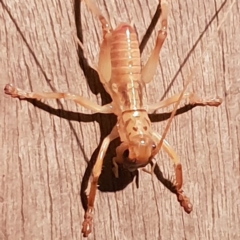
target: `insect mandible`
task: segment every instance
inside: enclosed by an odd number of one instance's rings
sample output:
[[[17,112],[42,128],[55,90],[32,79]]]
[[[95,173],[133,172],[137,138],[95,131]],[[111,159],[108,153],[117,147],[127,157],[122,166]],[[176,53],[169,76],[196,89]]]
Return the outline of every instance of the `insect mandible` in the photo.
[[[148,114],[165,107],[178,102],[183,99],[187,100],[191,104],[214,106],[218,106],[222,103],[220,98],[214,98],[210,100],[204,100],[200,99],[193,93],[189,92],[177,94],[167,99],[154,104],[148,104],[143,102],[142,91],[143,87],[153,79],[158,62],[160,51],[167,35],[167,27],[168,5],[167,1],[159,1],[159,6],[161,13],[159,20],[159,30],[154,48],[148,60],[144,66],[141,65],[139,45],[136,32],[132,25],[125,23],[121,23],[114,29],[91,0],[84,0],[84,1],[93,14],[98,18],[102,25],[103,39],[100,50],[97,70],[100,80],[112,99],[112,103],[101,106],[81,96],[72,93],[50,92],[27,92],[8,83],[5,87],[5,93],[17,98],[24,99],[65,99],[72,100],[95,113],[102,113],[106,114],[113,113],[117,116],[117,123],[110,133],[103,141],[98,154],[96,162],[93,168],[87,208],[84,218],[82,232],[85,237],[91,232],[92,226],[94,203],[98,181],[102,168],[103,160],[109,145],[111,141],[119,137],[121,141],[120,145],[116,150],[116,156],[113,160],[114,170],[114,175],[118,178],[118,164],[121,164],[130,171],[134,171],[138,169],[143,169],[149,164],[151,164],[154,157],[159,151],[161,147],[167,153],[174,164],[176,179],[176,196],[181,205],[188,214],[192,211],[192,205],[182,189],[182,166],[176,153],[167,141],[158,133],[152,130],[150,120]]]

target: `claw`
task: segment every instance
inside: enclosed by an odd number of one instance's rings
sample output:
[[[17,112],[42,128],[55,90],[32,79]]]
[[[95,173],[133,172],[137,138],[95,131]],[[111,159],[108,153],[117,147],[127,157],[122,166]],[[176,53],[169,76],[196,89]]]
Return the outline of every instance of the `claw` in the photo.
[[[4,89],[5,94],[7,94],[12,96],[16,95],[16,91],[17,93],[15,86],[14,88],[12,84],[7,84]]]
[[[183,194],[183,190],[177,190],[177,194],[176,192],[177,198],[180,204],[188,214],[192,211],[193,206],[190,201],[188,197]]]
[[[220,105],[222,102],[223,101],[222,98],[218,97],[215,97],[217,98],[208,101],[208,106],[216,106],[216,107]]]
[[[190,201],[188,197],[185,195],[184,194],[182,188],[183,181],[182,172],[182,168],[181,164],[179,164],[175,166],[176,179],[175,186],[175,193],[177,197],[178,201],[183,208],[184,208],[185,212],[190,213],[192,210],[193,206]]]
[[[9,95],[14,98],[17,98],[22,99],[26,98],[26,93],[22,90],[19,88],[14,87],[13,84],[7,84],[4,89],[5,94]]]
[[[83,237],[87,237],[91,232],[92,231],[92,227],[93,213],[90,211],[92,210],[88,211],[87,211],[84,216],[84,220],[82,224],[82,229]]]

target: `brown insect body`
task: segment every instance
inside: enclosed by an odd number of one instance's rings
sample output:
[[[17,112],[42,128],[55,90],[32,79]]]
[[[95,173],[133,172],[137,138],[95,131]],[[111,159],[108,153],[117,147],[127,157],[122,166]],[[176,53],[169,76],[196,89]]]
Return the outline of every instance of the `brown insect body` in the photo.
[[[129,154],[127,158],[125,158],[125,166],[131,166],[134,170],[140,167],[147,165],[152,154],[152,150],[155,145],[154,141],[151,138],[151,132],[150,121],[147,113],[143,106],[142,92],[142,88],[144,84],[141,79],[141,67],[139,45],[136,32],[129,24],[121,23],[116,29],[112,31],[110,52],[111,60],[111,78],[108,84],[111,90],[110,94],[114,103],[115,110],[115,114],[118,115],[118,130],[122,144],[129,150]],[[128,160],[131,164],[130,165],[126,164]]]

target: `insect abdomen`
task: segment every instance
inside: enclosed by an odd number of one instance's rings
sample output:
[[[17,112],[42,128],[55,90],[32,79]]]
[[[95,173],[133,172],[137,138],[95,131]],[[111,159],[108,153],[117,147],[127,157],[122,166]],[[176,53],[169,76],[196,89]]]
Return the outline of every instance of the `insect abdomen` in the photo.
[[[136,33],[134,29],[130,25],[122,23],[112,32],[111,51],[111,68],[112,66],[111,78],[112,90],[117,94],[113,97],[117,98],[117,99],[123,110],[136,109],[142,108],[142,102],[141,71],[140,54],[138,41]]]

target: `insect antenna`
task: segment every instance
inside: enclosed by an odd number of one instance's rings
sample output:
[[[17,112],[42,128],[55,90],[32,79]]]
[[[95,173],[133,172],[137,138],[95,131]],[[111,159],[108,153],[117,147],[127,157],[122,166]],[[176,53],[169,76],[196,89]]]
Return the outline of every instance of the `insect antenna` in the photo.
[[[230,6],[228,10],[222,19],[217,28],[212,35],[213,35],[212,39],[211,39],[212,41],[209,41],[209,43],[206,47],[201,56],[197,58],[196,63],[193,68],[191,72],[187,78],[187,81],[183,88],[183,89],[177,101],[174,106],[173,110],[169,119],[166,126],[161,138],[154,152],[157,153],[159,152],[162,146],[164,140],[170,127],[172,121],[175,115],[180,102],[187,88],[187,87],[192,80],[195,73],[200,64],[200,60],[205,56],[208,50],[212,45],[213,43],[213,39],[214,39],[221,28],[223,24],[228,16],[232,8],[236,2],[236,0],[234,0]]]

